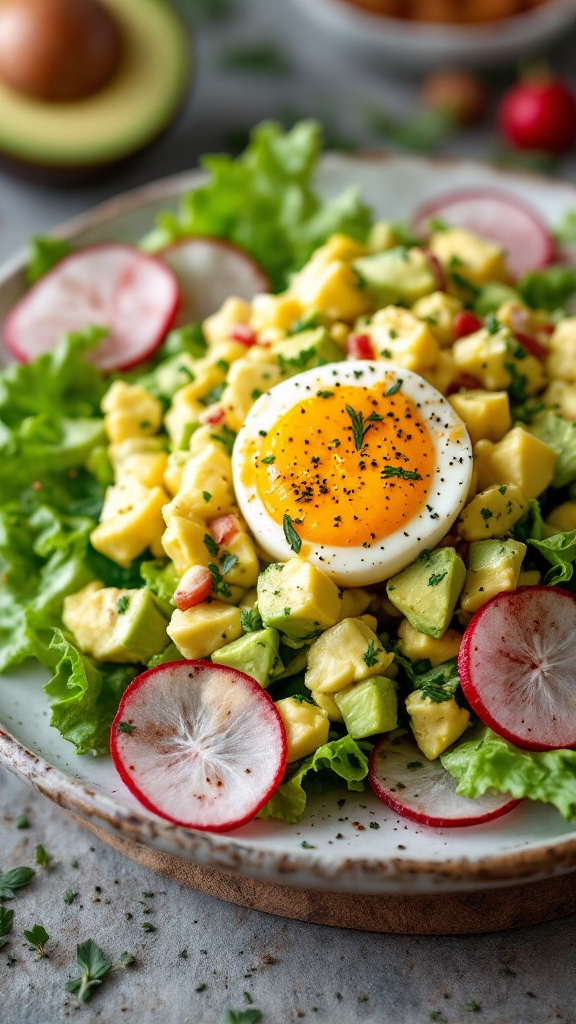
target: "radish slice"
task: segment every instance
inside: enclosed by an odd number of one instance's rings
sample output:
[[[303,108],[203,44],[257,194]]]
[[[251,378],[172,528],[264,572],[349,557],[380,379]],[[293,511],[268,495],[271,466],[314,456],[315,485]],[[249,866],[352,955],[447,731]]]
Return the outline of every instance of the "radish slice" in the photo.
[[[204,661],[180,661],[161,665],[138,676],[125,691],[111,729],[111,753],[120,776],[139,801],[156,814],[186,828],[220,832],[239,827],[251,819],[266,802],[282,780],[287,760],[286,731],[272,699],[254,679],[234,669]]]
[[[528,271],[541,268],[552,262],[555,256],[555,245],[546,227],[533,210],[509,194],[489,189],[470,189],[444,195],[430,201],[418,210],[413,220],[416,233],[426,235],[429,231],[429,220],[436,217],[450,225],[463,228],[499,244],[507,251],[509,268],[515,277],[519,277]]]
[[[392,738],[385,736],[373,749],[370,760],[369,781],[379,799],[401,815],[419,823],[440,827],[461,827],[479,824],[501,816],[514,808],[520,801],[498,793],[487,793],[473,800],[456,793],[456,780],[444,769],[439,760],[428,761],[407,737]]]
[[[471,706],[483,722],[504,738],[521,747],[534,750],[576,747],[576,596],[555,586],[531,586],[498,594],[476,612],[466,629],[459,654],[458,665],[462,688]]]
[[[217,311],[225,300],[232,295],[250,301],[256,294],[270,291],[270,282],[265,273],[247,252],[221,239],[206,237],[195,237],[180,240],[162,251],[159,255],[175,274],[179,282],[182,295],[182,301],[177,320],[178,324],[202,320]]]
[[[64,335],[92,325],[107,327],[110,332],[87,358],[104,371],[126,369],[146,359],[160,344],[173,322],[180,299],[178,284],[172,272],[159,260],[125,244],[107,243],[78,250],[65,258],[33,285],[7,316],[4,329],[6,345],[14,357],[25,363],[54,348]]]

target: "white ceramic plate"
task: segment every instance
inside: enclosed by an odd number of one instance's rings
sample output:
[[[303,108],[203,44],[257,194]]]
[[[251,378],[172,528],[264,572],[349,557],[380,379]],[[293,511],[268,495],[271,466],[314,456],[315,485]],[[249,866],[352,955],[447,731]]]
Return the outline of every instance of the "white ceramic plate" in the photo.
[[[528,12],[512,17],[477,25],[452,25],[428,24],[375,14],[342,0],[292,0],[302,13],[346,48],[377,56],[387,64],[412,73],[455,64],[467,67],[486,67],[510,63],[543,51],[571,27],[576,20],[576,5],[574,0],[551,0]]]
[[[171,825],[142,809],[117,777],[109,758],[79,757],[49,724],[49,706],[41,687],[46,673],[30,665],[0,682],[0,761],[56,802],[98,825],[121,836],[214,868],[227,869],[262,880],[347,892],[392,893],[457,891],[548,877],[576,868],[576,827],[564,824],[555,809],[526,803],[494,822],[470,828],[440,830],[417,825],[396,816],[371,794],[342,794],[311,800],[305,818],[296,826],[257,820],[227,836],[196,833]],[[550,224],[556,223],[567,208],[576,208],[576,187],[529,176],[509,175],[477,164],[398,157],[370,158],[331,156],[323,162],[319,185],[327,197],[355,182],[379,216],[397,220],[407,217],[421,202],[448,190],[477,185],[503,188],[533,205]],[[109,239],[135,241],[149,229],[156,211],[167,206],[175,207],[182,192],[198,184],[202,176],[196,173],[166,180],[125,195],[64,226],[60,233],[82,244]],[[0,271],[0,320],[23,289],[23,253]]]

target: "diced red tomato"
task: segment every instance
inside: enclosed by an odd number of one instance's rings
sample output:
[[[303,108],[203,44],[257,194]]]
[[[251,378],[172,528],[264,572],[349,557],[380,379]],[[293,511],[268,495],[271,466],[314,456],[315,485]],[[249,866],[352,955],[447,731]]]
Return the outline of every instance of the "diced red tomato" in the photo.
[[[225,410],[220,406],[215,404],[208,407],[206,413],[203,413],[201,417],[203,423],[208,424],[213,426],[221,423],[225,415]]]
[[[482,328],[483,324],[482,320],[473,313],[467,310],[463,310],[455,316],[453,327],[456,340],[473,333]]]
[[[370,337],[365,334],[352,333],[348,336],[347,343],[347,353],[350,358],[364,360],[371,360],[375,358],[375,352]]]
[[[254,329],[248,324],[243,323],[239,323],[235,325],[230,334],[231,338],[247,347],[251,347],[256,344],[257,340]]]
[[[240,528],[240,524],[237,516],[231,513],[217,517],[208,524],[210,532],[215,541],[218,545],[227,544],[236,536]]]
[[[179,610],[184,611],[204,601],[210,595],[212,588],[212,577],[210,571],[202,566],[192,566],[183,576],[174,594],[174,601]]]

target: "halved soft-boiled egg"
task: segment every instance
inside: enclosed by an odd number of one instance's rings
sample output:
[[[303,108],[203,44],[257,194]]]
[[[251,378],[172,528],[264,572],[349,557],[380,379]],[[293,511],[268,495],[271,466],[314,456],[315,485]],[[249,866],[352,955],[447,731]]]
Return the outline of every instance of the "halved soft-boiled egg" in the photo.
[[[466,428],[447,400],[420,375],[385,363],[354,361],[320,366],[278,384],[256,401],[236,439],[233,454],[234,483],[238,504],[260,548],[273,560],[284,561],[298,553],[344,586],[366,585],[385,580],[412,562],[423,549],[434,547],[443,539],[465,503],[471,482],[473,451]]]

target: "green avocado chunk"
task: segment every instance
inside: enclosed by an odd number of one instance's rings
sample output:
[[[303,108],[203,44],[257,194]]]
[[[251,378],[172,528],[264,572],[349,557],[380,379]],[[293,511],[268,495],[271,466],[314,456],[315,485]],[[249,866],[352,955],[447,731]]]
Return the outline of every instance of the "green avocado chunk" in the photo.
[[[353,268],[359,275],[365,286],[382,307],[391,304],[410,306],[419,299],[435,291],[437,287],[436,281],[429,258],[422,249],[400,246],[378,253],[357,259],[352,263]]]
[[[496,312],[505,302],[514,301],[522,304],[521,297],[517,290],[501,282],[493,281],[486,284],[481,287],[474,299],[474,310],[479,316],[484,317]]]
[[[277,346],[276,351],[280,367],[285,375],[291,375],[329,363],[340,361],[344,360],[344,352],[323,326],[300,332]]]
[[[286,563],[272,563],[260,575],[257,582],[258,608],[264,625],[278,629],[288,641],[293,641],[299,644],[315,638],[338,621],[342,603],[342,593],[327,575],[312,565],[298,558],[292,558]]]
[[[237,669],[254,678],[262,687],[266,688],[271,674],[275,675],[284,668],[278,655],[279,637],[277,630],[268,627],[262,630],[248,633],[214,652],[211,657],[213,662]]]
[[[66,627],[73,632],[81,649],[98,660],[119,663],[146,663],[167,646],[166,628],[168,623],[151,592],[147,588],[137,589],[104,588],[96,584],[90,584],[84,590],[65,599],[63,618]]]
[[[334,695],[334,699],[342,715],[347,731],[353,738],[358,739],[393,730],[397,727],[397,697],[394,681],[384,676],[375,676],[363,681],[355,683]]]
[[[441,637],[449,626],[452,617],[466,578],[466,569],[464,563],[453,547],[443,547],[431,552],[423,551],[414,563],[389,580],[387,584],[387,594],[391,602],[400,610],[417,630],[436,638]]]

